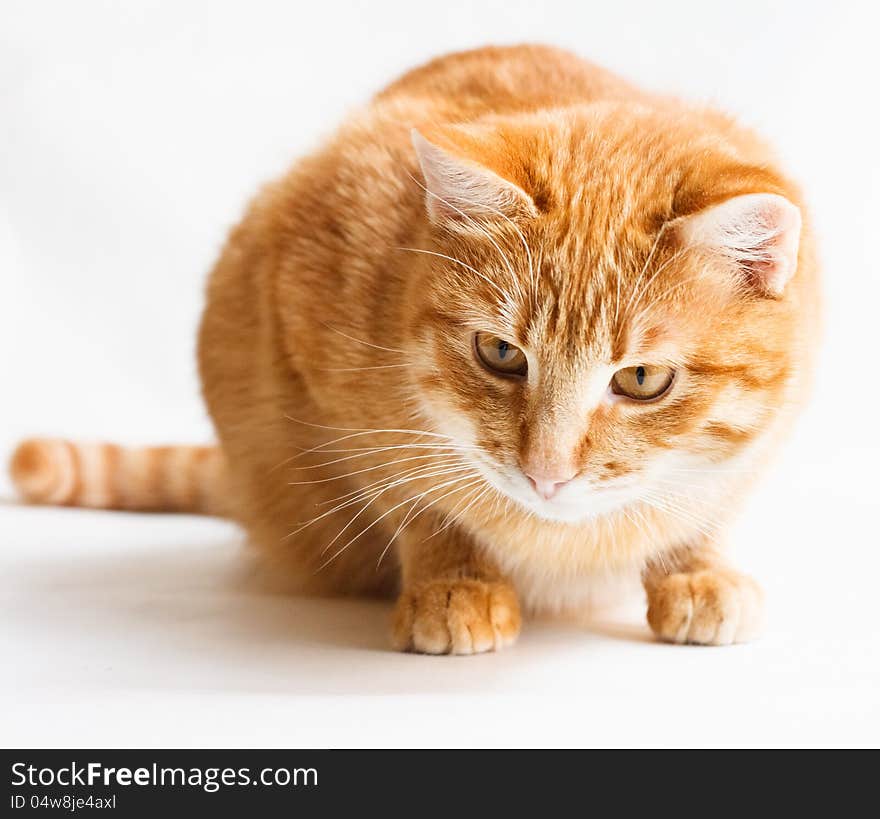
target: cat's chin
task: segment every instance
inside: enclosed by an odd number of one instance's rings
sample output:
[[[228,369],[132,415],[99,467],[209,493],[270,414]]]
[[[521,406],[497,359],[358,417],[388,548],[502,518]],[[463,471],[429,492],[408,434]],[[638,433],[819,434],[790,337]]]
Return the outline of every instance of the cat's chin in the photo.
[[[522,510],[550,523],[561,523],[573,525],[585,524],[612,513],[626,504],[620,499],[608,499],[600,497],[588,497],[577,500],[554,501],[550,500],[545,501],[538,498],[526,498],[518,493],[504,493],[513,500]]]
[[[595,520],[609,513],[612,509],[595,509],[548,503],[525,503],[519,501],[520,506],[537,517],[550,523],[561,523],[573,525],[585,524]]]
[[[573,509],[562,507],[554,507],[548,504],[540,505],[542,506],[519,504],[539,518],[550,523],[560,523],[572,525],[584,524],[596,519],[601,516],[603,512],[578,509]]]

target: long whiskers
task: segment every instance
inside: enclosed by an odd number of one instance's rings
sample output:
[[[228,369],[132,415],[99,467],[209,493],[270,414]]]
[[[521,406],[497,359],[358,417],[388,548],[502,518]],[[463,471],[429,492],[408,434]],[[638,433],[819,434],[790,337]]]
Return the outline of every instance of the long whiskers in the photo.
[[[666,224],[665,222],[658,232],[643,266],[633,286],[633,292],[635,293],[647,269],[651,262],[665,230]],[[615,327],[618,327],[619,310],[620,304],[621,280],[620,268],[618,265],[617,288],[617,295],[615,309]],[[628,303],[626,313],[632,300],[632,295]]]
[[[399,483],[394,482],[390,485],[385,487],[372,495],[363,506],[322,550],[321,554],[326,553],[350,526],[380,497]],[[443,476],[464,471],[467,467],[451,468],[430,473],[417,477],[426,478],[431,478]],[[400,483],[407,483],[418,478],[411,478]],[[359,502],[359,500],[350,502],[353,504]],[[344,507],[350,504],[343,504]]]
[[[359,434],[384,433],[423,435],[427,436],[447,439],[451,439],[451,436],[445,435],[424,430],[419,430],[386,428],[342,427],[323,425],[305,421],[285,414],[286,419],[309,427],[334,431],[350,432]]]
[[[657,268],[640,289],[634,291],[627,303],[623,313],[625,319],[629,316],[633,307],[637,307],[646,292],[651,285],[666,269],[683,255],[685,251],[679,250],[661,264]]]
[[[397,450],[442,450],[435,454],[430,453],[420,456],[425,458],[438,457],[455,452],[472,450],[477,448],[473,447],[438,445],[419,445],[401,444],[377,448],[367,448],[356,450],[356,454],[348,455],[330,460],[322,463],[295,467],[296,470],[309,470],[322,468],[339,463],[380,454]],[[314,454],[321,454],[327,452],[334,452],[334,450],[320,450]],[[337,450],[343,452],[348,450]]]
[[[299,481],[289,482],[288,485],[308,485],[325,483],[350,477],[394,465],[398,464],[433,457],[430,455],[424,455],[422,456],[413,456],[367,467],[339,475],[307,481]]]
[[[279,466],[281,466],[295,459],[314,452],[330,452],[335,450],[326,449],[334,444],[355,438],[373,434],[384,434],[402,432],[397,430],[375,430],[370,429],[357,431],[322,443],[309,448],[303,449],[296,455],[283,461]],[[408,431],[401,431],[407,434],[412,434],[420,436],[429,436],[454,441],[451,437],[423,431],[419,432],[406,430]]]
[[[472,266],[454,257],[430,250],[417,248],[399,246],[395,248],[397,250],[422,254],[442,258],[457,264],[473,273],[490,285],[504,300],[506,309],[510,312],[513,308],[509,294],[495,282],[483,273]]]
[[[663,232],[666,228],[665,222],[657,234],[646,259],[633,285],[633,295],[630,297],[623,315],[627,314],[640,284],[660,244],[660,240],[663,236]],[[619,331],[619,326],[617,322],[620,315],[620,269],[618,266],[617,285],[617,300],[614,306],[614,325]]]
[[[398,473],[389,477],[385,477],[369,487],[358,489],[335,500],[340,502],[332,508],[303,523],[287,535],[285,539],[292,537],[318,521],[362,501],[367,501],[356,517],[383,494],[391,489],[416,480],[432,478],[467,470],[472,471],[472,467],[466,464],[453,463],[423,465],[407,471],[403,474]]]
[[[405,355],[409,355],[406,351],[379,345],[359,339],[344,332],[323,321],[319,322],[328,329],[347,339],[366,346],[379,350],[387,352]]]
[[[419,473],[424,471],[462,463],[459,459],[451,458],[449,462],[422,464],[399,471],[390,476],[384,476],[362,487],[358,487],[334,498],[317,503],[316,506],[323,506],[334,503],[339,503],[348,499],[356,500],[366,498],[377,489],[394,481],[411,476],[422,477]]]
[[[656,490],[648,489],[643,492],[642,497],[643,502],[664,513],[685,523],[707,537],[712,538],[717,533],[718,524],[706,518],[695,511],[685,506],[683,501],[675,500],[676,495],[672,493],[662,493]]]
[[[441,521],[441,527],[424,540],[428,540],[440,534],[452,526],[459,520],[492,489],[491,485],[486,485],[481,491],[479,486],[465,497],[464,502],[466,504],[459,512],[455,513],[458,505]],[[454,512],[455,514],[451,517]]]
[[[338,367],[316,368],[318,371],[329,372],[355,372],[377,370],[411,367],[416,365],[410,363],[401,363],[397,364],[374,365],[359,367]]]
[[[310,453],[319,452],[325,447],[358,437],[370,435],[383,435],[388,434],[422,436],[449,441],[456,441],[451,436],[424,430],[385,428],[347,428],[323,425],[308,422],[285,414],[284,418],[308,427],[350,433],[302,450],[296,455],[286,458],[272,469],[278,469],[295,460]]]
[[[335,553],[317,568],[316,573],[319,572],[344,552],[347,548],[364,534],[378,524],[385,518],[401,507],[411,502],[414,498],[409,498],[394,505],[361,530],[341,547]],[[429,488],[416,497],[423,498],[429,494],[461,481],[469,479],[467,474],[441,483]],[[330,545],[339,537],[337,536]]]
[[[418,505],[423,496],[418,496],[405,517],[385,546],[381,553],[377,562],[377,569],[378,569],[385,555],[400,533],[417,518],[433,506],[445,498],[483,482],[481,477],[478,476],[475,480],[453,489],[434,499],[415,514],[411,515]]]

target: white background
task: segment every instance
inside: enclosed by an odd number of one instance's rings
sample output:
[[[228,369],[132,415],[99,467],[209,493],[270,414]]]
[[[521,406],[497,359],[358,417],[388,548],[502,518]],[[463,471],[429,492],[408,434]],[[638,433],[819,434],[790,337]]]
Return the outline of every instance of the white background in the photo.
[[[0,506],[0,742],[9,745],[111,746],[416,745],[876,745],[880,736],[880,645],[878,639],[877,433],[880,176],[877,20],[870,3],[493,2],[229,3],[1,1],[0,14],[0,453],[5,458],[19,436],[36,433],[134,442],[210,440],[211,431],[198,397],[193,344],[204,276],[248,197],[396,74],[441,52],[493,42],[544,41],[569,47],[645,85],[720,104],[772,138],[809,195],[826,269],[827,327],[816,397],[780,463],[744,514],[737,531],[738,559],[766,584],[770,607],[770,632],[756,645],[721,650],[653,644],[639,615],[584,627],[558,623],[531,623],[512,651],[475,658],[425,658],[386,651],[387,605],[271,597],[248,585],[239,532],[220,521]],[[12,498],[4,476],[0,494]]]

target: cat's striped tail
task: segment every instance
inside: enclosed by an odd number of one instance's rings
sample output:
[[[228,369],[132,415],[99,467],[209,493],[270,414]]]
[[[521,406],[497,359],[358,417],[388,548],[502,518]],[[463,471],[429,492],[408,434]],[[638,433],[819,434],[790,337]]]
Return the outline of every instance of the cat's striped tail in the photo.
[[[24,440],[14,452],[10,464],[10,472],[14,483],[24,499],[34,503],[136,511],[156,511],[224,515],[227,508],[225,460],[218,446],[162,446],[129,448],[107,443],[77,443],[61,439],[35,439]]]

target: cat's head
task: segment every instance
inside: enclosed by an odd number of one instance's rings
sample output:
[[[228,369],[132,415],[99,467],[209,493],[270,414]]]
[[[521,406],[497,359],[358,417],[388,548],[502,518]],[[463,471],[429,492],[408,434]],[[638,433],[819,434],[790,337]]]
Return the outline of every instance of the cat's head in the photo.
[[[704,480],[705,471],[728,468],[768,427],[795,378],[793,350],[796,327],[792,281],[798,269],[802,219],[795,195],[784,180],[748,155],[755,143],[731,140],[695,119],[626,111],[610,106],[557,116],[506,121],[495,127],[456,127],[412,136],[426,188],[425,270],[411,314],[410,339],[421,406],[439,432],[451,436],[495,488],[543,518],[565,521],[583,520],[641,499],[658,503]]]

